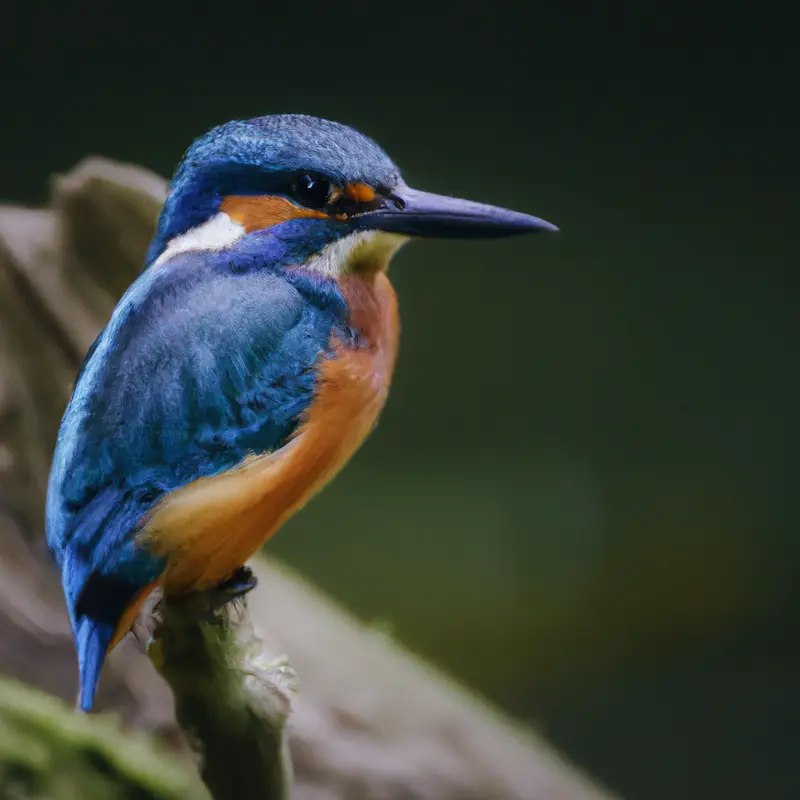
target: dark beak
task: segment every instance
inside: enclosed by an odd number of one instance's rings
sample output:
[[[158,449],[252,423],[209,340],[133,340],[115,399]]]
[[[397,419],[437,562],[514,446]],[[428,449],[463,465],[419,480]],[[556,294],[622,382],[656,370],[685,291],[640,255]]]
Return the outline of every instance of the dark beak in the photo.
[[[448,238],[496,238],[541,231],[558,231],[557,227],[537,217],[485,204],[415,190],[402,185],[387,199],[384,207],[360,215],[356,218],[358,227],[414,236]]]

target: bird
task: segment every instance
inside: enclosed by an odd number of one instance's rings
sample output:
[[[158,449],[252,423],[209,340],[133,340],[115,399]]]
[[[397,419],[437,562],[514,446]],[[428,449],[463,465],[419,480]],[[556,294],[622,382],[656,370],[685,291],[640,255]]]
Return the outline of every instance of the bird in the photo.
[[[247,560],[293,515],[337,474],[372,431],[387,399],[398,348],[399,328],[397,300],[386,270],[395,252],[412,237],[484,239],[558,229],[538,216],[409,188],[396,165],[374,140],[346,125],[301,114],[280,114],[226,122],[192,142],[175,171],[140,275],[124,294],[81,365],[59,429],[48,483],[45,515],[48,546],[59,567],[78,658],[78,711],[91,712],[106,655],[129,632],[146,598],[158,587],[166,599],[215,589],[237,579]]]

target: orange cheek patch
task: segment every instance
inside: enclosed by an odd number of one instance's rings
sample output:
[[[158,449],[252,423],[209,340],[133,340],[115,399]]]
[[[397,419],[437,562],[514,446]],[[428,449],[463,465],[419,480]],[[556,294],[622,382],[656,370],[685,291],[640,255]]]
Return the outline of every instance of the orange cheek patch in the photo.
[[[325,219],[329,218],[326,213],[300,207],[282,197],[276,196],[234,196],[226,196],[221,203],[220,210],[225,213],[233,220],[241,224],[248,233],[257,230],[268,228],[281,223],[300,218],[314,218]]]
[[[375,191],[369,185],[358,183],[347,183],[344,189],[346,195],[351,199],[359,203],[369,203],[374,201],[376,197]]]

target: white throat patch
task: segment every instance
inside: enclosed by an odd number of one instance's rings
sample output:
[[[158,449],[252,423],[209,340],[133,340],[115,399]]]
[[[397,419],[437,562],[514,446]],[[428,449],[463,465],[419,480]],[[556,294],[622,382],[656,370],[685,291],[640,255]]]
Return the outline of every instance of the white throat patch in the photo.
[[[356,272],[374,272],[385,268],[394,253],[407,241],[407,237],[380,231],[361,231],[349,235],[328,245],[304,265],[305,269],[333,278],[337,278]]]
[[[220,212],[203,223],[173,238],[162,253],[153,263],[153,267],[159,266],[174,256],[180,253],[205,250],[220,250],[231,245],[246,234],[244,226],[233,220],[225,212]]]

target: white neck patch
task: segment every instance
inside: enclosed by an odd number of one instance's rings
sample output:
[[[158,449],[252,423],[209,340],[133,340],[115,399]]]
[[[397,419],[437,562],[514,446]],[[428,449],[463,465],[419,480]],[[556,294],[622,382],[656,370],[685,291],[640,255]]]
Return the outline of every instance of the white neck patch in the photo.
[[[330,244],[302,265],[306,269],[334,279],[359,270],[373,271],[381,269],[388,263],[395,251],[407,241],[407,237],[380,231],[360,231],[349,235]],[[222,211],[203,223],[175,237],[151,266],[158,267],[176,255],[187,252],[223,250],[242,238],[246,232],[245,228]]]
[[[172,239],[162,253],[153,263],[153,267],[159,266],[174,256],[181,253],[206,250],[221,250],[231,245],[246,234],[244,226],[233,220],[225,212],[220,212],[199,225]]]
[[[332,278],[337,278],[360,270],[375,271],[384,268],[396,250],[407,241],[407,237],[380,231],[361,231],[349,235],[328,245],[320,252],[303,265],[305,269]]]

